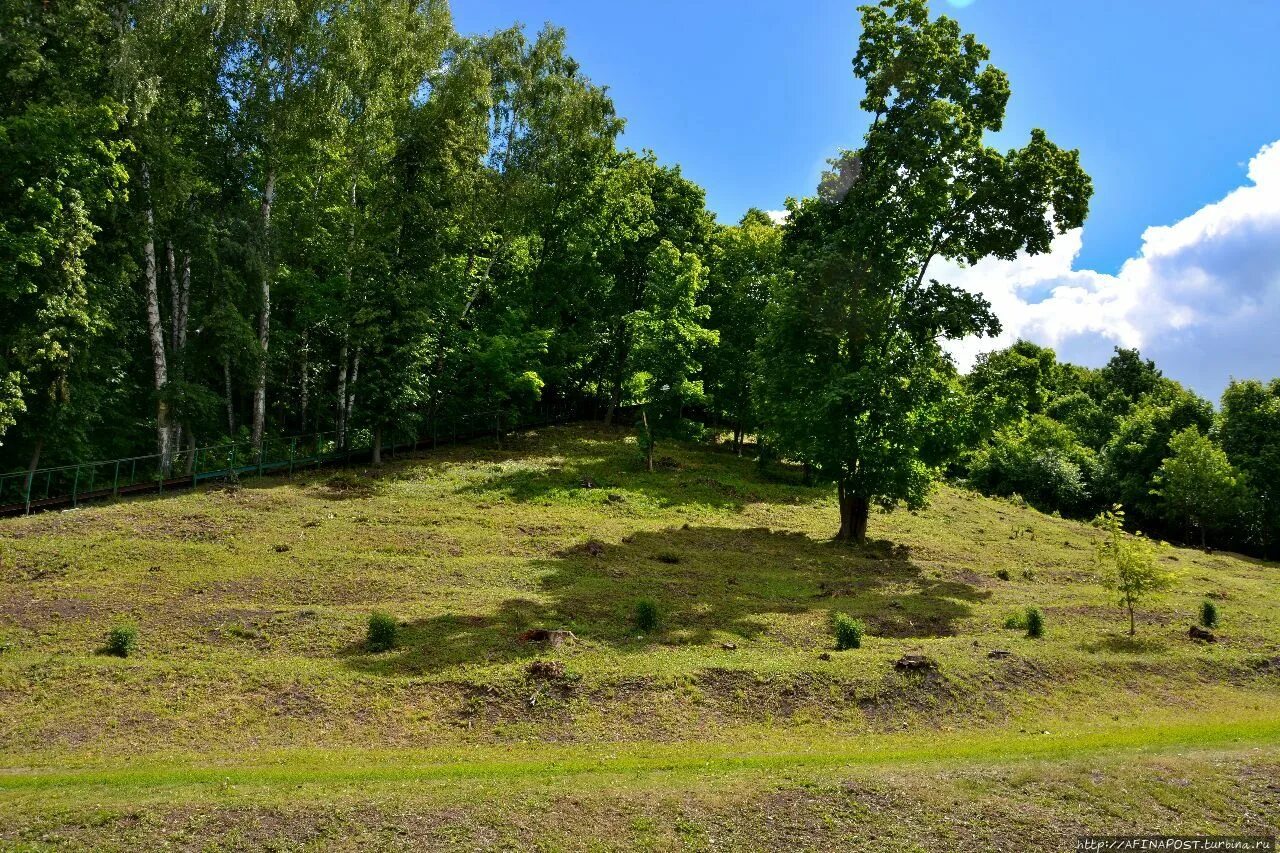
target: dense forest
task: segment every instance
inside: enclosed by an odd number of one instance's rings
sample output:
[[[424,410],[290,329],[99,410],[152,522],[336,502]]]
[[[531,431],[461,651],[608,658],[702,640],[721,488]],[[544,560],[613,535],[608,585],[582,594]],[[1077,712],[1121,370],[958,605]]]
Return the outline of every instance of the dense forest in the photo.
[[[1023,148],[999,152],[983,140],[1001,127],[1011,85],[980,43],[918,0],[891,0],[866,8],[853,71],[863,81],[869,130],[856,148],[839,153],[813,197],[790,202],[783,223],[753,209],[736,225],[717,224],[701,188],[652,154],[619,147],[623,123],[608,93],[566,51],[565,32],[548,26],[533,37],[521,26],[473,38],[455,33],[445,0],[337,2],[330,0],[0,0],[0,416],[0,471],[151,453],[169,461],[184,448],[321,431],[373,442],[445,413],[522,412],[550,400],[632,421],[649,468],[665,437],[726,439],[740,452],[748,435],[763,463],[788,458],[840,491],[841,539],[864,540],[871,508],[921,504],[939,475],[1080,517],[1123,503],[1131,521],[1169,536],[1265,552],[1280,532],[1280,382],[1233,382],[1216,409],[1128,349],[1097,370],[1061,363],[1051,350],[1024,342],[986,356],[963,377],[946,354],[945,341],[1000,330],[984,299],[928,277],[931,262],[1045,253],[1054,235],[1083,224],[1093,188],[1077,157],[1035,130]]]

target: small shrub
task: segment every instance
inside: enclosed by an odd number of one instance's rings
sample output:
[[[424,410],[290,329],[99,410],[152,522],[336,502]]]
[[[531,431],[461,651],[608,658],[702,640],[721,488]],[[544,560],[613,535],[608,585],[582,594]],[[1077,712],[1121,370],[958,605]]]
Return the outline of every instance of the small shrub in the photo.
[[[1202,603],[1200,611],[1200,621],[1202,626],[1206,628],[1217,628],[1219,621],[1219,617],[1216,606],[1212,601],[1205,600]]]
[[[399,626],[395,619],[389,615],[381,612],[375,612],[368,617],[367,636],[368,645],[374,652],[381,652],[389,650],[396,645]]]
[[[1004,628],[1010,630],[1024,630],[1027,626],[1027,622],[1025,614],[1019,613],[1008,615],[1003,624]]]
[[[995,575],[999,580],[1006,581],[1010,581],[1010,575],[1007,569],[1002,568],[996,571]]]
[[[863,622],[846,614],[834,613],[832,617],[832,629],[835,637],[837,650],[841,651],[860,648],[865,630],[865,626]]]
[[[131,624],[123,623],[114,626],[109,630],[105,650],[107,654],[123,658],[130,656],[137,649],[137,628]]]
[[[634,613],[634,620],[637,628],[641,631],[647,633],[654,631],[659,625],[659,612],[656,603],[648,599],[642,599],[636,603]]]
[[[1043,636],[1044,632],[1044,620],[1041,611],[1037,608],[1032,607],[1027,610],[1025,618],[1026,631],[1029,638],[1039,638]]]

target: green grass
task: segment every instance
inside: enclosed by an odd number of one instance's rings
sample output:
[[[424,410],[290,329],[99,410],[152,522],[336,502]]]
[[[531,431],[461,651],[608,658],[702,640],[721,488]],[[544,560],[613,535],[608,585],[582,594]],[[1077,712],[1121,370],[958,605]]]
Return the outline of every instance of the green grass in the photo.
[[[587,426],[549,429],[492,447],[464,446],[337,478],[325,472],[0,522],[0,845],[44,845],[41,833],[69,846],[112,847],[227,836],[251,846],[396,846],[384,831],[396,807],[467,816],[493,836],[439,835],[440,844],[552,849],[714,847],[717,816],[786,810],[811,792],[831,821],[798,820],[795,837],[819,849],[879,828],[902,849],[898,824],[934,832],[1024,793],[1003,781],[1012,761],[1060,783],[1023,804],[1068,828],[1140,827],[1144,814],[1179,827],[1244,827],[1234,811],[1280,758],[1280,570],[1236,556],[1164,547],[1160,559],[1179,575],[1174,590],[1143,608],[1132,641],[1122,611],[1094,579],[1090,527],[945,487],[926,511],[873,516],[871,545],[852,549],[829,541],[837,520],[829,489],[801,487],[798,472],[780,468],[761,476],[752,462],[711,448],[664,446],[679,468],[648,475],[625,432]],[[1161,799],[1183,798],[1118,768],[1126,754],[1140,767],[1187,767],[1198,817],[1171,824]],[[855,777],[934,802],[934,811],[855,808],[838,794]],[[1192,643],[1185,634],[1208,596],[1231,613],[1214,645]],[[832,654],[831,613],[862,620],[868,630],[857,653]],[[384,612],[399,623],[395,649],[375,654],[365,640],[370,612]],[[143,642],[126,660],[99,653],[109,627],[135,623]],[[1050,628],[1040,641],[1004,628],[1007,615],[1036,606]],[[899,674],[892,665],[903,653],[925,653],[941,665],[934,675]],[[588,816],[577,832],[549,819],[580,793]],[[992,843],[1021,850],[1016,815],[992,826]],[[922,791],[930,771],[955,780],[950,806]],[[570,630],[574,638],[556,647],[520,639],[533,629]],[[538,658],[561,661],[565,678],[530,678],[526,667]],[[654,631],[636,629],[636,602],[653,601],[661,618]],[[317,797],[343,803],[341,826],[305,806]],[[739,836],[748,849],[783,840],[762,816],[758,834]],[[315,833],[292,838],[269,817],[284,811]],[[1106,806],[1124,790],[1145,792],[1124,815]],[[1032,832],[1030,850],[1063,846]]]

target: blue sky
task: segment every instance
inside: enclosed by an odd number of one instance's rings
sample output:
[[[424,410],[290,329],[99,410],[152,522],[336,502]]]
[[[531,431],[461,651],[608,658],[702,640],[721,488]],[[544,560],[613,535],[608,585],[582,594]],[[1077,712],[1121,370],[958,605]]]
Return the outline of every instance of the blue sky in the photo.
[[[1031,127],[1044,127],[1058,144],[1079,149],[1097,188],[1091,215],[1082,233],[1060,248],[1071,256],[1029,284],[1010,284],[1021,304],[1033,305],[1059,288],[1092,287],[1091,299],[1074,299],[1076,312],[1110,311],[1117,316],[1075,320],[1065,329],[1041,324],[1010,329],[1059,347],[1065,355],[1090,364],[1103,359],[1115,343],[1139,344],[1176,377],[1215,398],[1229,376],[1280,376],[1280,347],[1273,347],[1258,323],[1280,323],[1280,263],[1258,258],[1261,241],[1275,235],[1267,203],[1280,184],[1252,187],[1248,163],[1280,135],[1280,0],[934,0],[934,10],[954,16],[992,48],[994,62],[1010,74],[1014,95],[999,146],[1019,145]],[[657,0],[611,3],[592,0],[463,0],[454,4],[455,23],[463,32],[481,32],[522,20],[534,31],[547,20],[567,28],[571,51],[595,81],[609,86],[619,111],[628,121],[625,145],[651,149],[708,189],[708,203],[723,221],[734,221],[750,206],[779,209],[787,196],[811,195],[826,157],[857,144],[866,121],[857,107],[860,89],[849,68],[858,32],[856,2],[814,0],[780,3],[757,0]],[[1152,249],[1143,236],[1151,226],[1174,226],[1250,186],[1254,204],[1267,208],[1240,226],[1256,234],[1240,271],[1232,269],[1229,247],[1208,246],[1190,262],[1214,261],[1214,287],[1181,294],[1159,323],[1118,315],[1126,301],[1114,298],[1116,288],[1142,289],[1126,279],[1126,264]],[[1236,325],[1217,329],[1232,351],[1208,362],[1191,348],[1213,346],[1197,316],[1222,318],[1227,308],[1204,301],[1237,299],[1231,278],[1238,273],[1254,279],[1241,284],[1257,310],[1243,345]],[[1169,288],[1146,280],[1138,307],[1153,304]],[[978,289],[987,287],[967,269],[967,282]],[[1092,273],[1091,283],[1073,279],[1077,272]],[[1201,215],[1211,237],[1218,224]]]

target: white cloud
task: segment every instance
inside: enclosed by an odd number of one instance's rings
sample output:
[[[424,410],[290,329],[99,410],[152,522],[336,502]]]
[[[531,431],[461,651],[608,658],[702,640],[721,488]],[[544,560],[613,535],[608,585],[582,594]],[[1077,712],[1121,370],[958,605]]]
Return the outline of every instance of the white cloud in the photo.
[[[1083,242],[1080,230],[1059,237],[1048,254],[1009,261],[987,260],[967,269],[950,262],[935,262],[928,275],[987,296],[1005,330],[998,339],[967,339],[950,347],[961,367],[967,369],[979,353],[1004,346],[1021,336],[1058,349],[1061,357],[1087,364],[1102,363],[1115,345],[1140,348],[1170,375],[1215,398],[1230,378],[1280,376],[1280,171],[1279,142],[1264,147],[1248,165],[1249,184],[1171,225],[1151,227],[1144,233],[1141,250],[1114,275],[1073,268]]]
[[[785,210],[766,210],[765,212],[776,225],[783,225],[789,217],[789,211]]]

